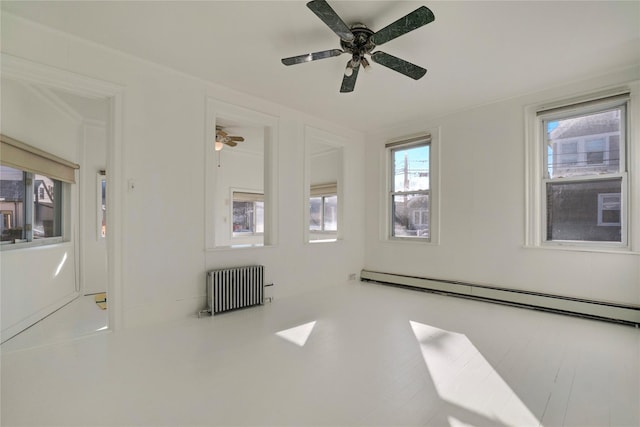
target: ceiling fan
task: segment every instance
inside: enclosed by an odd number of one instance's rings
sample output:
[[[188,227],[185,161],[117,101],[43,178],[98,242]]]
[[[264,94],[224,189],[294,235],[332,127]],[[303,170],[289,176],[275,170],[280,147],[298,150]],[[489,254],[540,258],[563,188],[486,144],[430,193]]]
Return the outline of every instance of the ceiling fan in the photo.
[[[224,145],[229,145],[227,146],[233,147],[237,146],[237,142],[243,142],[244,138],[240,136],[230,136],[227,132],[223,131],[221,126],[216,126],[215,149],[215,151],[219,151],[223,149]]]
[[[353,92],[360,65],[367,70],[370,64],[364,55],[369,55],[370,59],[377,63],[416,80],[424,76],[427,70],[421,67],[381,51],[372,52],[376,47],[427,24],[435,20],[434,14],[426,6],[422,6],[410,13],[378,31],[374,32],[363,24],[358,23],[348,27],[325,0],[312,0],[306,4],[340,39],[341,49],[334,49],[311,53],[282,59],[282,63],[288,66],[338,56],[344,53],[351,54],[352,58],[347,63],[340,92]]]

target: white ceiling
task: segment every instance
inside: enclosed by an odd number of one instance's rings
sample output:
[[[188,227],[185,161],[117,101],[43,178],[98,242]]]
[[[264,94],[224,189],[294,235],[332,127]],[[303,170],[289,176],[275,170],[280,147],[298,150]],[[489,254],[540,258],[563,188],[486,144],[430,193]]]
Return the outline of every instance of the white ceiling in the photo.
[[[280,58],[340,47],[338,37],[307,8],[304,1],[228,1],[56,2],[2,1],[2,10],[234,89],[357,129],[371,131],[419,118],[428,118],[594,76],[640,63],[640,1],[567,2],[401,1],[328,1],[347,24],[362,22],[375,31],[425,4],[437,17],[434,22],[377,48],[428,69],[427,75],[417,82],[374,63],[369,73],[360,72],[354,93],[340,94],[339,89],[347,55],[288,67],[281,64]]]

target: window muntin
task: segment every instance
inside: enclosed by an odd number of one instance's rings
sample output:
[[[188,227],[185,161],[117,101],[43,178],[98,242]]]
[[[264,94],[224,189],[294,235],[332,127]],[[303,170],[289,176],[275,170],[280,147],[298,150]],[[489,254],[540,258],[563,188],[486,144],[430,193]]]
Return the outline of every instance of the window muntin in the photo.
[[[426,140],[402,144],[394,144],[389,151],[391,163],[390,202],[390,238],[416,239],[429,241],[431,237],[430,228],[431,217],[430,188],[430,143]]]
[[[7,166],[0,165],[0,210],[2,214],[0,218],[0,239],[3,245],[28,242],[39,240],[45,241],[50,238],[58,238],[63,236],[62,229],[62,182],[48,177],[44,175],[28,172]]]
[[[626,226],[624,210],[626,203],[626,169],[625,152],[626,100],[620,100],[613,103],[609,100],[581,106],[575,106],[548,113],[540,113],[543,137],[541,142],[545,148],[542,185],[543,229],[543,242],[550,243],[557,242],[626,244]]]

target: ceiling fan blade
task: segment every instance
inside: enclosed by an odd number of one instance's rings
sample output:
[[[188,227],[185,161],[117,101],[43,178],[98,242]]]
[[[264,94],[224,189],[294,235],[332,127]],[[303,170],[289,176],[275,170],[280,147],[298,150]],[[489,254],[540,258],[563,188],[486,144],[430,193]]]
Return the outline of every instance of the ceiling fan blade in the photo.
[[[435,20],[435,17],[431,10],[424,6],[423,6],[396,21],[372,35],[371,39],[375,45],[381,45],[389,41],[429,23]]]
[[[243,137],[239,136],[231,136],[227,139],[231,140],[229,141],[244,142],[245,139]]]
[[[353,41],[355,37],[349,28],[325,0],[313,0],[307,3],[307,7],[317,15],[333,32],[339,36],[341,40],[349,41]]]
[[[224,144],[229,145],[227,146],[233,147],[237,146],[237,143],[232,141],[225,141]]]
[[[283,58],[281,61],[283,64],[288,66],[303,63],[337,56],[342,55],[343,51],[339,49],[333,49],[329,50],[306,54],[287,58]]]
[[[371,59],[375,62],[416,80],[418,80],[426,74],[427,70],[409,62],[383,52],[379,51],[371,54]]]
[[[351,92],[354,90],[357,77],[358,73],[360,66],[353,68],[353,72],[352,72],[351,76],[344,75],[340,90],[341,93],[346,93]]]

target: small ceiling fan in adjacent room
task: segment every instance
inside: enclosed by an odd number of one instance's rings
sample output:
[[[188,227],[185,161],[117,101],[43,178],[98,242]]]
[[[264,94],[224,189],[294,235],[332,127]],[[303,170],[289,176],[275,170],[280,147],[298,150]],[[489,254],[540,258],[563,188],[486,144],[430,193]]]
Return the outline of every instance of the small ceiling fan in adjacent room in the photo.
[[[381,51],[372,52],[376,47],[427,24],[435,20],[434,13],[424,5],[419,8],[378,31],[374,32],[361,22],[348,27],[325,0],[312,0],[306,4],[340,39],[341,49],[333,49],[281,59],[283,64],[288,66],[338,56],[344,53],[350,54],[351,58],[347,63],[340,92],[353,92],[360,65],[366,69],[371,65],[364,55],[369,56],[372,61],[416,80],[424,76],[427,70],[421,67]]]
[[[222,126],[216,126],[215,149],[215,151],[221,151],[225,145],[232,147],[236,147],[238,142],[243,142],[244,138],[241,136],[230,136],[227,132],[223,131]]]

